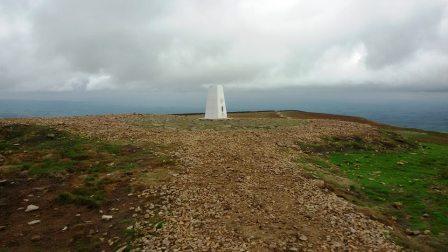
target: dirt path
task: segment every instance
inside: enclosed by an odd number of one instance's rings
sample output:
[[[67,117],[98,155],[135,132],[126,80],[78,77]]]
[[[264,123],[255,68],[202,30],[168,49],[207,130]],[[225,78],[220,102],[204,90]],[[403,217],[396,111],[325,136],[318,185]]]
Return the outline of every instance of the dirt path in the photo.
[[[177,250],[223,250],[227,251],[242,250],[258,251],[271,250],[377,250],[384,251],[397,250],[398,247],[385,238],[386,227],[356,211],[351,204],[322,187],[321,181],[305,177],[302,169],[294,161],[301,150],[294,144],[298,141],[311,141],[323,136],[365,134],[375,134],[375,130],[371,126],[354,123],[328,120],[309,120],[299,126],[269,130],[253,130],[249,129],[221,131],[205,130],[196,131],[179,129],[164,130],[159,128],[149,128],[130,123],[124,123],[123,119],[130,120],[139,116],[100,117],[52,120],[39,122],[86,134],[111,140],[126,140],[134,143],[143,142],[152,142],[164,144],[175,144],[179,147],[176,154],[180,160],[181,170],[161,192],[169,202],[164,213],[166,222],[163,228],[157,230],[143,221],[138,225],[147,235],[138,241],[138,245],[149,251],[161,249]]]
[[[297,154],[294,144],[295,141],[315,138],[323,135],[364,134],[372,130],[369,126],[331,121],[311,121],[308,125],[291,129],[270,131],[218,132],[220,131],[185,133],[178,138],[183,150],[180,155],[185,166],[185,173],[173,181],[172,187],[179,200],[178,204],[172,209],[173,213],[160,237],[149,236],[146,241],[147,249],[166,247],[174,247],[182,250],[215,249],[235,250],[246,249],[253,251],[268,250],[304,250],[357,249],[392,250],[397,248],[383,237],[385,229],[381,224],[370,220],[354,210],[351,204],[320,187],[318,179],[314,181],[304,177],[301,170],[292,160]]]

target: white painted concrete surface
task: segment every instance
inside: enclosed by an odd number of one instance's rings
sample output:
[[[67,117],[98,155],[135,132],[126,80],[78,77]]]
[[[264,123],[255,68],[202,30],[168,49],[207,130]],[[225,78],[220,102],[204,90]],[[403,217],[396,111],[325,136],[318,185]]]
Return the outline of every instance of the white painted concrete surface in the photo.
[[[206,105],[205,118],[206,119],[226,119],[227,117],[227,113],[225,101],[223,88],[222,85],[214,85],[210,87],[209,87]]]

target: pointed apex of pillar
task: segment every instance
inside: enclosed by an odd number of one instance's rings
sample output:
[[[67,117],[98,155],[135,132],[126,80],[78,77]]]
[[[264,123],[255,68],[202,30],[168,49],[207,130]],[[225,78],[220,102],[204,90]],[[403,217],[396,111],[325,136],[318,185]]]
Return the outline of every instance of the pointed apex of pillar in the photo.
[[[227,113],[224,95],[223,86],[221,85],[213,85],[209,87],[206,105],[205,118],[206,119],[226,119],[227,117]]]

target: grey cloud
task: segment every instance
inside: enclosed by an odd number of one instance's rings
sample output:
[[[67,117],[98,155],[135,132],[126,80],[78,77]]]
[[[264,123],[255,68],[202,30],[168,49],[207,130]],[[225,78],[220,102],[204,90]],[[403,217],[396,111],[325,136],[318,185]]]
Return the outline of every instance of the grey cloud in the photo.
[[[206,2],[197,0],[183,1],[128,1],[110,0],[80,1],[70,0],[48,1],[19,0],[0,2],[0,71],[0,90],[39,91],[102,90],[106,89],[129,90],[197,90],[210,83],[220,83],[236,89],[273,88],[300,86],[339,86],[349,83],[356,86],[372,86],[408,89],[435,90],[448,90],[448,3],[442,0],[378,1],[359,0],[333,1],[328,0],[308,1],[280,1],[266,0],[220,1]]]
[[[418,6],[414,6],[419,10],[414,13],[410,13],[411,17],[404,20],[400,20],[395,23],[381,22],[381,20],[377,20],[376,24],[369,32],[368,30],[363,39],[366,45],[369,54],[367,58],[367,64],[374,68],[380,68],[386,66],[400,63],[407,60],[412,60],[413,54],[420,50],[424,50],[438,42],[442,39],[448,39],[438,37],[438,27],[447,9],[440,8],[440,5],[429,1],[426,5]]]

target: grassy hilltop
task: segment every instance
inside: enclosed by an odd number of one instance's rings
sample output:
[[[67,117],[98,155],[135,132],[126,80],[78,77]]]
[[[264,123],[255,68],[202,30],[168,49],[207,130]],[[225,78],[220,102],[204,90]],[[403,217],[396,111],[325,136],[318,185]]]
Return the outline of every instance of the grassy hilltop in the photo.
[[[448,134],[387,126],[361,118],[294,111],[266,111],[259,112],[229,113],[232,119],[216,121],[200,120],[201,115],[120,115],[0,120],[0,250],[66,249],[84,251],[103,249],[124,251],[132,248],[208,249],[287,250],[294,251],[307,249],[320,250],[352,248],[389,250],[404,248],[420,250],[444,250],[448,245]]]

